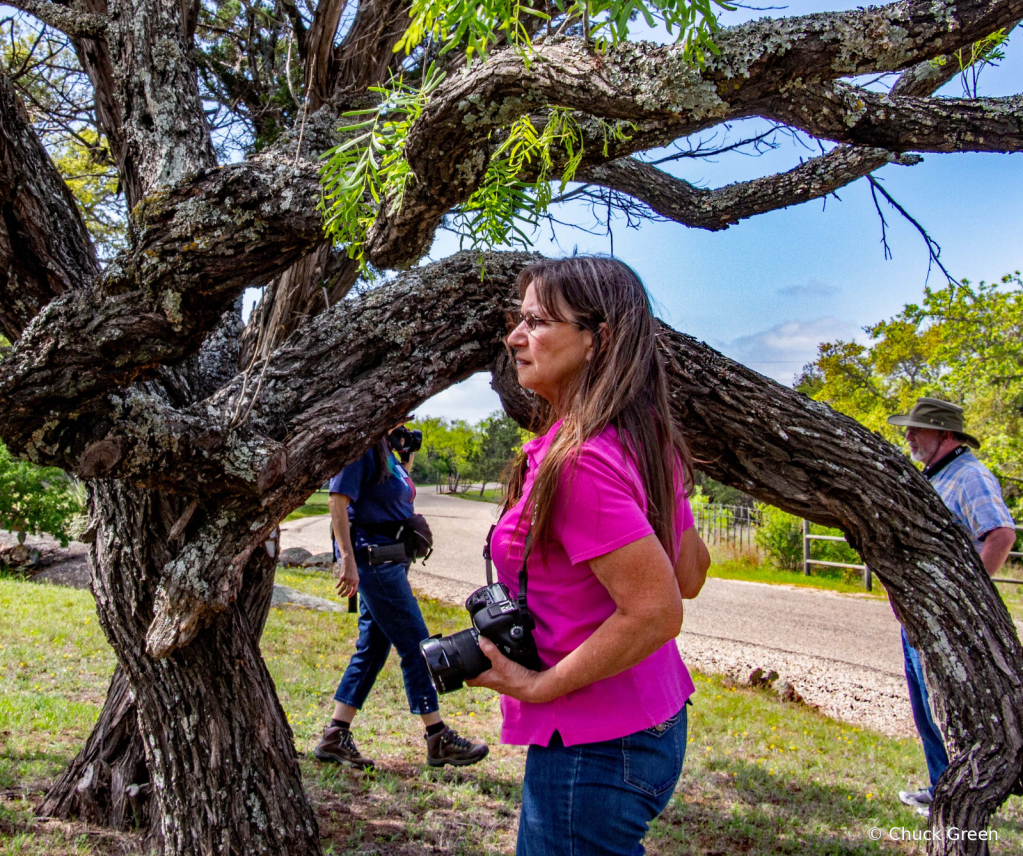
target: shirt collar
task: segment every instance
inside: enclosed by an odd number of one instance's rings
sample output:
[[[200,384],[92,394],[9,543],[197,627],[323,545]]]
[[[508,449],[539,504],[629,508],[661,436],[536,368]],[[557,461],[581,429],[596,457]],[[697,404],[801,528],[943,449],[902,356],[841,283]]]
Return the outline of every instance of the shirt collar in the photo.
[[[965,445],[960,445],[946,454],[942,458],[926,467],[922,473],[929,481],[970,449]]]
[[[551,444],[556,436],[564,420],[557,420],[544,435],[536,437],[523,444],[523,450],[531,461],[536,462],[542,459]]]

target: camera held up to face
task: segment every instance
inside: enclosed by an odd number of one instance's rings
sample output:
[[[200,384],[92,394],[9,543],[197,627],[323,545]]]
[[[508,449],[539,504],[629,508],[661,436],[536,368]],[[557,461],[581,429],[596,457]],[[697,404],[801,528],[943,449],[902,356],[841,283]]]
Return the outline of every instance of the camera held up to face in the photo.
[[[409,429],[402,425],[389,432],[387,437],[390,447],[399,457],[403,464],[407,464],[411,454],[418,451],[422,448],[423,434],[421,430]]]

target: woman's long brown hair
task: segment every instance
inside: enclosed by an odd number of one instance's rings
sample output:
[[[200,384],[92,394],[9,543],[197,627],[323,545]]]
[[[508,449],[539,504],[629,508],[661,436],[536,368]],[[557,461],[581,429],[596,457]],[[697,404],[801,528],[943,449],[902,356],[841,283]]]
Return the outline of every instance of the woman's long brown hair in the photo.
[[[633,458],[642,477],[648,502],[648,519],[669,558],[675,562],[676,478],[683,478],[687,494],[693,486],[692,460],[686,444],[671,417],[667,375],[658,344],[657,326],[643,282],[629,266],[611,257],[575,256],[559,260],[548,260],[528,266],[518,276],[517,285],[521,299],[531,284],[545,318],[577,321],[593,333],[593,354],[573,383],[569,398],[571,406],[539,469],[523,519],[532,521],[533,541],[545,549],[550,533],[556,495],[564,470],[582,444],[600,434],[609,424],[615,427],[627,454]],[[521,499],[528,461],[524,452],[513,463],[505,494],[503,511],[507,511]],[[534,425],[542,435],[559,419],[551,406],[537,395]]]

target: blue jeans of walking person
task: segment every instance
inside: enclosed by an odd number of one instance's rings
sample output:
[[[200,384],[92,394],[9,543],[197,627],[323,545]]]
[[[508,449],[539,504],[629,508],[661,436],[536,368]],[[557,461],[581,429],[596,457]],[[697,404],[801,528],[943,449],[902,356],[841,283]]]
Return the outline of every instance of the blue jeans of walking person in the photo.
[[[528,750],[517,843],[516,856],[641,856],[645,851],[641,843],[651,821],[667,806],[681,773],[687,742],[687,715],[685,706],[663,724],[618,739],[566,747],[556,731],[548,746],[531,745]]]
[[[408,581],[408,564],[391,563],[374,566],[358,563],[360,601],[359,635],[355,652],[342,678],[334,697],[335,701],[361,709],[393,646],[400,657],[405,688],[410,710],[413,714],[422,715],[435,712],[439,709],[438,699],[419,649],[419,643],[429,636],[419,605]]]
[[[909,644],[907,636],[903,628],[902,636],[905,664],[905,671],[914,721],[922,742],[930,780],[930,791],[932,795],[936,783],[949,764],[941,733],[933,719],[919,653]]]

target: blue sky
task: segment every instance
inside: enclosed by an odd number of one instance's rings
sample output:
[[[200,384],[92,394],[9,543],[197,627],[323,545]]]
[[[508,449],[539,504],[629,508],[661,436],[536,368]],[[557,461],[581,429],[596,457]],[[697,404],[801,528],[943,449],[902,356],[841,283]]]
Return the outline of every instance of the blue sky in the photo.
[[[638,270],[667,324],[701,339],[761,373],[787,384],[816,353],[818,342],[863,337],[862,327],[895,314],[906,303],[919,301],[927,281],[928,259],[922,238],[898,213],[885,208],[893,259],[886,260],[880,243],[881,229],[867,182],[859,181],[827,199],[756,217],[714,234],[671,223],[649,223],[634,231],[615,223],[614,254]],[[940,245],[942,260],[955,278],[992,280],[1023,267],[1023,214],[1019,205],[1023,181],[1023,155],[928,154],[917,167],[887,166],[877,173],[888,191],[921,222]],[[684,161],[672,172],[702,186],[714,187],[788,169],[813,153],[802,147],[789,142],[761,157],[722,155],[716,162]],[[477,375],[422,404],[416,413],[475,421],[501,406],[485,375]],[[980,94],[995,96],[1018,94],[1023,88],[1023,33],[1017,32],[1006,48],[1007,57],[1000,66],[983,71]],[[610,251],[610,239],[563,227],[554,243],[546,227],[537,236],[535,249],[549,255]],[[853,3],[798,3],[770,13],[775,16],[855,7]],[[458,249],[456,239],[441,233],[430,255],[436,260]],[[586,211],[558,212],[559,219],[593,223]],[[721,16],[724,24],[759,15],[740,10]],[[963,92],[956,78],[941,93],[956,97]],[[944,285],[944,277],[934,268],[929,281],[935,288]]]

